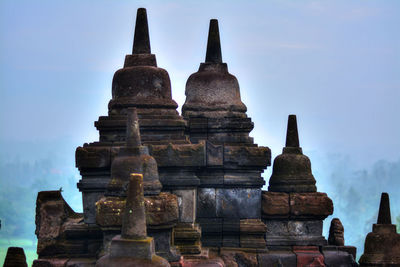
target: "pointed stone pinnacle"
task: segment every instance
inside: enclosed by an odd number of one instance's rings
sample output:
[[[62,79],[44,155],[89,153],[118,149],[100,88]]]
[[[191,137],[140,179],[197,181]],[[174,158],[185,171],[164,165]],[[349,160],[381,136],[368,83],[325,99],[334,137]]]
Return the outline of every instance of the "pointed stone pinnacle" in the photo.
[[[391,219],[390,206],[389,197],[388,193],[382,193],[381,198],[379,212],[378,217],[377,224],[393,224],[391,223]]]
[[[299,141],[297,124],[296,115],[289,115],[288,120],[287,132],[286,141],[286,147],[299,147]]]
[[[217,19],[211,19],[210,22],[208,40],[206,56],[205,62],[208,63],[222,63],[222,58],[220,40],[219,32],[218,21]]]
[[[137,11],[136,23],[135,28],[134,42],[133,47],[132,54],[150,54],[151,52],[149,34],[148,28],[147,13],[145,8],[139,8]]]
[[[136,108],[129,108],[127,112],[127,117],[126,142],[126,146],[129,148],[137,147],[141,146],[140,128],[139,127],[137,112]]]

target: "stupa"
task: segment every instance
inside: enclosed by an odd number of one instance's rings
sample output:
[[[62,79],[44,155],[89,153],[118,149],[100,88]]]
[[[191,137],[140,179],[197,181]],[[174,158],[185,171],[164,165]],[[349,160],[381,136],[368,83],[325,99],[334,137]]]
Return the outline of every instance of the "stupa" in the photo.
[[[381,198],[378,216],[377,223],[373,225],[372,232],[369,232],[365,240],[364,253],[361,257],[359,262],[361,267],[373,266],[374,267],[393,266],[400,267],[400,234],[397,233],[396,229],[396,225],[392,224],[391,219],[389,196],[388,193],[382,193]]]
[[[247,107],[241,102],[239,85],[236,77],[229,73],[227,64],[222,62],[222,57],[218,21],[214,18],[210,22],[205,62],[200,64],[199,70],[188,78],[185,91],[186,100],[182,108],[182,114],[188,122],[188,131],[191,142],[195,143],[206,141],[207,147],[207,165],[202,167],[197,173],[201,184],[198,189],[197,222],[202,226],[202,241],[205,246],[222,247],[220,246],[231,247],[264,246],[262,239],[264,226],[261,220],[261,188],[265,183],[261,175],[265,168],[270,165],[270,148],[257,146],[249,135],[254,126],[250,118],[246,114]],[[254,238],[258,235],[262,242],[247,242],[245,237],[250,235]],[[245,227],[250,223],[255,227]],[[251,229],[258,229],[252,234]]]
[[[147,236],[144,191],[143,187],[144,187],[143,175],[132,173],[126,190],[127,196],[125,208],[123,216],[122,229],[121,235],[116,235],[111,242],[110,252],[98,260],[96,264],[97,267],[125,267],[135,266],[139,267],[152,266],[160,266],[170,267],[168,261],[160,257],[155,254],[155,248],[154,239]]]
[[[323,220],[333,213],[333,203],[326,193],[317,192],[316,182],[311,170],[311,163],[308,157],[304,155],[300,146],[298,134],[297,119],[295,115],[289,115],[287,127],[286,144],[281,155],[277,156],[274,161],[272,174],[269,183],[268,191],[263,191],[263,200],[262,204],[263,218],[267,228],[266,237],[266,242],[269,252],[262,256],[264,261],[273,265],[279,257],[283,266],[294,266],[296,261],[298,266],[323,266],[328,265],[332,262],[338,263],[342,266],[353,266],[356,255],[354,247],[346,247],[340,243],[329,247],[327,240],[322,236]]]

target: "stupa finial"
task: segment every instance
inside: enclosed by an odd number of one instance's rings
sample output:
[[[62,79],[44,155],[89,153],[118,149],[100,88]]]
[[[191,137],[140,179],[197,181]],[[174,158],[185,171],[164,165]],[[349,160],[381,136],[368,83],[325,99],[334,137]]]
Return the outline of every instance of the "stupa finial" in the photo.
[[[211,19],[210,22],[208,39],[206,56],[205,63],[222,63],[222,58],[220,40],[219,32],[218,21],[217,19]]]
[[[147,13],[145,8],[139,8],[137,11],[134,39],[132,54],[150,54],[151,52],[150,42],[147,17]]]
[[[138,117],[136,108],[129,108],[127,114],[127,121],[126,140],[126,144],[127,148],[139,147],[141,144],[140,130],[138,121]]]
[[[379,210],[377,224],[392,224],[391,221],[390,205],[389,201],[389,197],[388,193],[382,193],[381,196],[381,198]]]
[[[299,141],[298,132],[296,115],[289,115],[288,120],[287,130],[286,143],[285,147],[299,147]]]

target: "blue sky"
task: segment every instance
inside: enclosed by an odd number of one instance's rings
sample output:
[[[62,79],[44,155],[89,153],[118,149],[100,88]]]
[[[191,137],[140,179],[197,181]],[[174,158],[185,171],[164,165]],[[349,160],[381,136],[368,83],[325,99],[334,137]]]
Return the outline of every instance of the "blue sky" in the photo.
[[[187,78],[198,69],[199,63],[204,61],[209,19],[219,18],[223,62],[228,63],[229,71],[238,78],[241,89],[241,96],[255,125],[252,135],[257,143],[272,148],[273,158],[282,151],[288,114],[298,114],[300,143],[305,153],[310,156],[319,191],[334,192],[331,176],[346,164],[347,176],[362,171],[370,172],[377,162],[395,163],[400,160],[400,104],[400,35],[398,31],[400,6],[399,1],[146,1],[96,1],[0,1],[0,114],[0,160],[10,163],[16,159],[29,162],[49,158],[58,160],[53,171],[80,179],[74,167],[74,149],[84,143],[98,140],[98,135],[93,125],[98,116],[107,114],[107,104],[111,96],[111,84],[113,73],[123,65],[124,56],[131,52],[136,8],[147,7],[152,52],[156,54],[158,65],[168,71],[171,79],[173,97],[181,107],[185,98],[184,91]],[[384,180],[376,174],[376,191],[400,192]],[[73,199],[80,195],[77,191],[68,193],[66,198]],[[345,183],[347,178],[339,175],[336,179]],[[269,169],[265,175],[267,182],[270,175]],[[364,181],[353,181],[357,191],[357,184]]]

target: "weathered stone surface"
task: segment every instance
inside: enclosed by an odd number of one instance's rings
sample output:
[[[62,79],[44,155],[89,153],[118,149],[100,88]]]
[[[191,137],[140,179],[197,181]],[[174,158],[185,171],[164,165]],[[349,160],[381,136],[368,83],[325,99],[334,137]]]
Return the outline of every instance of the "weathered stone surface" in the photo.
[[[76,166],[79,166],[80,169],[101,168],[107,168],[111,167],[111,147],[89,147],[79,147],[76,149],[75,156]]]
[[[332,214],[333,212],[333,205],[332,200],[328,197],[326,193],[313,192],[315,193],[290,193],[290,216],[298,218],[299,217],[306,217],[310,218],[311,217],[317,219],[323,219]]]
[[[294,246],[292,251],[296,254],[297,258],[297,267],[325,267],[323,255],[319,252],[319,248],[314,246]]]
[[[213,258],[215,259],[185,259],[183,260],[181,265],[177,265],[177,266],[188,267],[224,267],[226,266],[221,259],[217,259]]]
[[[289,194],[280,192],[276,192],[262,191],[262,216],[265,217],[271,217],[278,218],[280,217],[285,218],[289,217],[290,208],[289,205]]]
[[[232,164],[240,166],[260,166],[265,168],[270,165],[270,161],[271,153],[269,147],[247,146],[230,146],[224,145],[224,164]]]
[[[60,191],[43,191],[38,193],[36,208],[36,233],[38,240],[37,252],[40,257],[50,257],[54,256],[61,257],[66,257],[74,255],[75,258],[80,255],[85,256],[94,255],[99,247],[99,241],[101,234],[99,227],[90,227],[86,224],[84,224],[82,215],[74,212],[65,201],[62,197]]]
[[[38,259],[33,261],[32,267],[65,267],[69,259],[70,258],[52,258],[50,259]]]
[[[197,198],[196,189],[187,189],[183,190],[173,190],[172,193],[176,195],[178,197],[179,211],[179,221],[185,223],[193,223],[195,222],[196,214],[196,200]]]
[[[179,214],[177,196],[165,192],[163,192],[158,195],[145,197],[146,220],[147,226],[158,226],[172,224],[177,222]],[[120,227],[122,224],[122,215],[125,209],[125,198],[119,197],[104,197],[96,204],[97,208],[97,218],[96,220],[99,225],[103,227],[110,227],[115,226]]]
[[[266,226],[260,219],[243,219],[241,220],[240,221],[240,231],[241,233],[256,234],[263,234],[267,231]]]
[[[201,229],[198,224],[188,223],[179,223],[174,229],[174,244],[178,249],[180,253],[184,255],[187,254],[198,254],[202,252],[201,245]]]
[[[221,166],[223,165],[224,157],[224,146],[222,145],[215,145],[208,141],[206,143],[206,150],[207,162],[207,166]]]
[[[259,219],[244,219],[240,220],[240,247],[247,248],[265,248],[266,246],[266,242],[264,236],[265,236],[266,228],[265,224]]]
[[[273,249],[269,249],[269,251],[265,253],[261,253],[257,255],[258,257],[258,262],[260,267],[268,267],[272,266],[276,267],[287,266],[296,266],[296,256],[292,251],[290,247],[274,247]]]
[[[163,192],[156,196],[151,196],[145,197],[146,221],[148,226],[155,226],[168,224],[172,224],[177,222],[179,214],[178,205],[178,199],[176,195],[164,192]]]
[[[158,166],[162,167],[193,166],[197,167],[206,165],[206,147],[203,141],[202,143],[185,145],[185,144],[176,145],[172,144],[164,145],[153,145],[149,147],[151,155],[157,160]]]
[[[111,258],[108,256],[103,257],[98,260],[96,264],[96,267],[146,267],[168,267],[171,265],[166,260],[156,255],[154,255],[151,260],[147,259],[125,258]]]
[[[110,251],[110,255],[112,258],[131,257],[143,259],[151,259],[155,252],[154,239],[150,237],[148,237],[137,239],[126,239],[119,235],[118,235],[112,239]]]
[[[222,232],[222,243],[223,247],[240,247],[240,220],[235,218],[225,218],[223,219]]]
[[[281,220],[264,220],[267,228],[266,235],[266,240],[267,246],[281,246],[298,245],[302,246],[311,245],[317,246],[326,245],[327,243],[326,239],[322,235],[322,220],[310,221],[285,220]]]
[[[344,247],[332,246],[326,246],[321,248],[321,251],[324,257],[324,262],[327,267],[333,267],[337,266],[344,267],[357,267],[358,265],[353,255],[347,251],[342,248]]]
[[[216,191],[216,199],[217,217],[231,218],[235,218],[239,219],[244,218],[260,218],[261,206],[261,189],[241,188],[230,188],[224,189],[219,187]]]
[[[19,247],[9,247],[5,258],[3,267],[27,267],[26,258],[23,248]]]
[[[335,219],[332,219],[329,231],[329,236],[328,241],[329,245],[342,246],[344,246],[344,228],[341,222],[338,218],[333,218]]]
[[[96,262],[96,258],[72,258],[74,259],[69,259],[67,263],[66,262],[66,267],[91,267],[95,266]]]
[[[152,229],[152,227],[150,227],[146,230],[148,230],[148,234],[149,236],[154,238],[155,246],[155,250],[157,255],[166,259],[170,262],[174,262],[178,261],[181,257],[177,250],[174,246],[171,246],[172,235],[172,231],[168,228],[164,229]]]
[[[197,217],[200,218],[213,218],[217,217],[216,202],[216,189],[214,188],[198,188],[197,193]]]
[[[248,267],[256,267],[260,265],[258,265],[257,254],[255,253],[247,253],[242,251],[230,249],[221,249],[220,255],[224,262],[226,267],[227,266]]]

